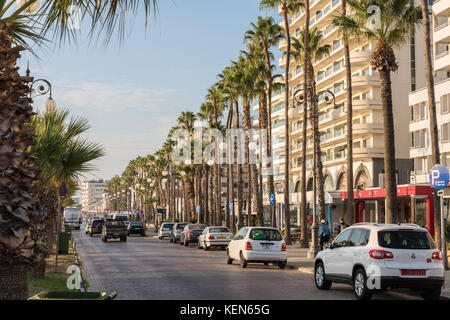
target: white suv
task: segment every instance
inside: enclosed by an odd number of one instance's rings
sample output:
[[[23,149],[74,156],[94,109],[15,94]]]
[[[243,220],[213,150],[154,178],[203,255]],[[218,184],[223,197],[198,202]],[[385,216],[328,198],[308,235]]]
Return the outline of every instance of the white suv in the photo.
[[[422,298],[427,299],[438,299],[441,293],[441,288],[444,281],[444,266],[441,252],[435,248],[433,240],[426,229],[412,224],[388,224],[360,223],[352,226],[341,232],[332,243],[327,245],[326,249],[318,253],[314,263],[315,284],[319,290],[329,290],[333,282],[349,284],[353,286],[355,295],[359,300],[370,299],[373,292],[399,288],[409,288],[422,291]]]

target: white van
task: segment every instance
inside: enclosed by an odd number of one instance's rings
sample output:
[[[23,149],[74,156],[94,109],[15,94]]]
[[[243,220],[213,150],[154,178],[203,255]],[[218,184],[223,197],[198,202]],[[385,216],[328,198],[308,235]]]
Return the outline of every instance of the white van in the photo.
[[[64,224],[72,228],[76,229],[80,229],[81,223],[82,225],[81,211],[79,208],[73,207],[68,207],[64,209]]]

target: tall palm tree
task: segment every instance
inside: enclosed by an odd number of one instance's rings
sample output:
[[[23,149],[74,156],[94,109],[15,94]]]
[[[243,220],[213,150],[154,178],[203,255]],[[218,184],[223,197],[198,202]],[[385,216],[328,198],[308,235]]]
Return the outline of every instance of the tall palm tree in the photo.
[[[300,31],[300,40],[293,38],[292,41],[292,45],[293,49],[292,54],[297,61],[302,62],[305,56],[305,51],[309,52],[306,71],[307,75],[307,83],[310,108],[310,121],[313,129],[315,161],[315,177],[318,193],[318,209],[320,219],[325,219],[325,199],[324,190],[323,167],[321,156],[320,135],[318,125],[318,106],[316,97],[315,78],[315,73],[312,60],[319,61],[324,57],[329,55],[332,47],[328,44],[322,44],[322,35],[318,32],[317,28],[311,29],[308,37],[309,43],[306,51],[304,48],[304,41],[306,37],[305,27]],[[303,150],[303,154],[306,154],[306,146]],[[304,113],[308,112],[305,108]],[[308,124],[304,123],[304,127]],[[303,142],[305,145],[305,140]]]
[[[285,33],[287,44],[286,58],[285,79],[285,131],[286,135],[285,152],[285,173],[284,194],[285,228],[285,238],[287,243],[291,245],[290,222],[290,204],[289,181],[289,164],[290,160],[289,153],[289,120],[288,122],[289,98],[290,93],[289,86],[289,77],[291,53],[291,40],[288,15],[291,13],[296,12],[303,4],[303,0],[262,0],[260,4],[260,8],[268,8],[274,10],[281,8],[282,15],[284,19],[285,29]]]
[[[267,102],[266,113],[264,110],[260,111],[260,117],[262,125],[262,129],[267,130],[267,155],[268,159],[272,159],[272,139],[271,132],[272,94],[273,88],[272,63],[273,57],[270,51],[270,48],[276,45],[280,40],[284,38],[282,27],[278,25],[272,17],[258,17],[257,22],[255,23],[251,23],[251,29],[246,32],[245,37],[246,41],[251,41],[259,43],[262,48],[267,70]],[[275,193],[274,181],[273,174],[268,174],[268,187],[270,195]],[[275,213],[274,206],[271,206],[271,216],[274,217]],[[275,223],[275,218],[271,220]],[[271,167],[269,162],[267,166]]]
[[[434,77],[432,59],[431,28],[429,4],[427,0],[421,0],[421,4],[424,29],[424,42],[425,64],[428,99],[428,105],[430,120],[431,148],[431,157],[433,166],[440,164],[441,161],[440,156],[439,140],[437,120],[434,81]],[[440,202],[436,192],[434,196],[435,224],[435,241],[437,244],[441,243],[441,229],[440,225],[441,217]]]
[[[384,150],[385,156],[384,160],[386,193],[386,208],[385,223],[398,223],[397,191],[395,157],[395,143],[391,79],[390,73],[398,69],[394,49],[402,46],[407,40],[411,32],[420,24],[422,16],[420,7],[410,6],[410,0],[391,0],[383,1],[361,0],[346,0],[350,10],[346,15],[341,14],[333,18],[333,23],[342,28],[347,35],[357,41],[362,38],[377,42],[376,47],[371,56],[371,63],[373,70],[378,71],[380,75],[381,91],[383,106],[384,138]],[[368,8],[375,4],[379,7],[380,17],[376,24],[368,26],[372,12]]]

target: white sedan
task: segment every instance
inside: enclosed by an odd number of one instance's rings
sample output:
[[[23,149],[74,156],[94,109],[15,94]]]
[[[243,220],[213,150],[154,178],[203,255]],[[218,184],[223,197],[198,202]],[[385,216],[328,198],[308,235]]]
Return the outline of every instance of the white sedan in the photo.
[[[287,257],[286,244],[280,232],[276,228],[258,227],[245,227],[240,229],[227,248],[227,263],[232,264],[233,260],[238,260],[242,268],[246,268],[248,263],[263,263],[266,265],[272,263],[279,266],[280,269],[284,269],[287,263]]]
[[[199,236],[198,247],[199,249],[203,249],[208,250],[212,247],[219,247],[226,248],[231,240],[232,238],[232,232],[226,227],[215,226],[211,227],[208,227],[203,230],[203,233]]]

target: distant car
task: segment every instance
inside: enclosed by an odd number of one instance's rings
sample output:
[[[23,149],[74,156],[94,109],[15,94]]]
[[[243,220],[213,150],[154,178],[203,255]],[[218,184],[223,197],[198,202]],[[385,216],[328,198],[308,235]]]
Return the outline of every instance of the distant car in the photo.
[[[170,222],[166,222],[162,223],[158,231],[158,238],[161,240],[166,237],[169,237],[170,239],[170,235],[174,225],[174,223]]]
[[[97,219],[92,221],[92,224],[89,230],[89,234],[91,237],[96,234],[102,234],[103,224],[104,226],[104,220],[100,219]]]
[[[238,260],[242,268],[246,268],[248,263],[263,263],[266,265],[270,263],[277,265],[280,269],[284,269],[287,263],[287,249],[286,244],[281,234],[278,229],[266,227],[246,227],[241,228],[229,244],[227,248],[227,263],[232,264],[233,260]]]
[[[198,242],[198,238],[206,227],[206,225],[200,224],[187,224],[183,230],[180,234],[180,244],[184,244],[182,245],[187,246],[191,243],[196,243]]]
[[[130,222],[128,226],[127,227],[128,236],[130,236],[132,234],[138,234],[142,236],[145,236],[145,228],[142,222]]]
[[[374,292],[388,289],[405,288],[421,291],[423,299],[439,299],[445,274],[442,254],[436,247],[432,238],[426,229],[412,224],[392,224],[358,223],[344,230],[335,238],[333,242],[328,244],[325,250],[319,252],[314,261],[315,283],[318,290],[329,290],[333,282],[352,285],[354,293],[358,300],[365,300],[370,299]]]
[[[198,248],[208,250],[212,247],[217,247],[226,248],[228,245],[232,238],[232,234],[230,230],[226,227],[216,226],[218,227],[208,227],[204,229],[202,233],[199,237],[198,244]]]
[[[86,224],[85,228],[85,232],[87,235],[90,231],[90,227],[91,229],[92,223],[94,221],[88,221]]]
[[[102,229],[102,241],[107,242],[107,240],[111,238],[116,239],[120,238],[120,241],[126,242],[127,240],[127,234],[128,236],[127,228],[122,220],[120,220],[106,219],[104,225]]]
[[[180,235],[184,228],[188,223],[175,223],[175,225],[174,225],[170,235],[170,242],[175,243],[180,240]]]

